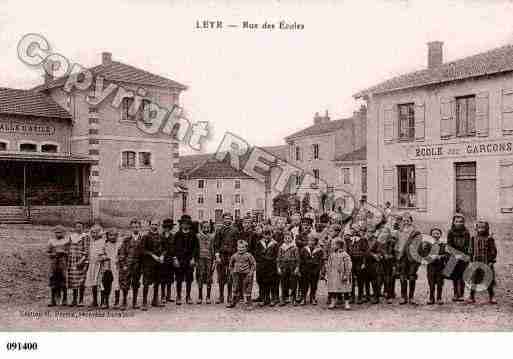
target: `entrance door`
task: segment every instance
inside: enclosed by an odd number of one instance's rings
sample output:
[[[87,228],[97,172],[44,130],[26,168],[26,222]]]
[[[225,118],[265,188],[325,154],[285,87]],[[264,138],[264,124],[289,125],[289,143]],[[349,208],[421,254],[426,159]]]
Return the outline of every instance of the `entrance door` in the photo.
[[[455,163],[456,185],[456,212],[462,213],[467,219],[476,219],[477,215],[477,202],[476,179],[476,162],[467,162],[465,163]]]

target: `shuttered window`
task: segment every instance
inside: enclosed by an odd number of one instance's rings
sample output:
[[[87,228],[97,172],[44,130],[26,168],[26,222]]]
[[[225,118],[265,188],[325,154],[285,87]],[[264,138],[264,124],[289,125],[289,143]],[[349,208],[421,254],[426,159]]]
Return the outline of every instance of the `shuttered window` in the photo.
[[[499,182],[500,180],[499,189],[499,199],[500,211],[503,213],[513,213],[513,160],[502,160],[499,165]]]
[[[136,166],[136,153],[132,151],[123,151],[122,154],[122,167],[125,168],[135,168]]]
[[[476,117],[476,99],[474,95],[469,96],[461,97],[456,98],[456,136],[462,137],[475,136],[476,132],[476,125],[475,121]]]
[[[502,92],[501,108],[502,116],[502,131],[504,135],[508,135],[513,134],[513,89],[503,89]]]
[[[399,141],[413,141],[415,138],[415,110],[413,102],[408,104],[402,104],[398,106],[399,122],[398,121],[399,137]]]
[[[411,165],[397,167],[398,179],[398,207],[403,208],[412,208],[416,207],[416,203],[415,170],[415,166]]]
[[[456,134],[456,127],[455,114],[454,116],[455,110],[455,102],[454,98],[442,98],[440,101],[440,110],[441,114],[440,133],[442,139],[446,139],[450,138]]]

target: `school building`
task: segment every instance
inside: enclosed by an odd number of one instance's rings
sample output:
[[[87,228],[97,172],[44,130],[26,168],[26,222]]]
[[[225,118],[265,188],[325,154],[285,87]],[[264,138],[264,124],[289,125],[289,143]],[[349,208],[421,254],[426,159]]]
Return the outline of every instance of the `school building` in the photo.
[[[364,99],[367,104],[367,191],[368,201],[382,206],[388,201],[397,209],[410,211],[417,222],[428,225],[437,224],[446,229],[455,212],[461,212],[470,220],[482,217],[494,224],[497,231],[511,230],[513,219],[513,46],[509,45],[447,63],[443,62],[443,42],[436,41],[428,43],[427,68],[393,78],[353,95],[357,99]]]
[[[106,225],[127,225],[130,218],[159,219],[173,216],[173,201],[180,191],[175,182],[178,172],[178,142],[169,134],[159,132],[151,134],[138,128],[137,122],[151,101],[169,109],[179,102],[179,96],[186,87],[180,83],[114,60],[109,52],[105,52],[99,65],[89,69],[93,76],[93,86],[86,91],[73,90],[69,92],[63,89],[68,78],[53,78],[48,74],[43,84],[31,90],[0,89],[0,222],[69,223],[77,219],[86,222],[98,221]],[[114,84],[116,89],[109,97],[98,103],[90,100],[95,98],[95,82],[99,77],[103,78],[105,88]],[[123,96],[118,107],[113,104],[113,100],[122,90],[142,94],[140,111],[134,114],[130,110],[135,100],[134,94]]]

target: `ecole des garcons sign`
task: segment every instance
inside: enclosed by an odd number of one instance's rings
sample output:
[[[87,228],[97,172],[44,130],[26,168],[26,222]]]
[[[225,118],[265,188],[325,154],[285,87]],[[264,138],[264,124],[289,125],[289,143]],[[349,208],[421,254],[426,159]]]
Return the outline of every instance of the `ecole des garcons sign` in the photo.
[[[498,141],[469,142],[465,143],[448,143],[412,146],[408,148],[408,154],[411,159],[434,159],[452,157],[479,156],[494,155],[513,155],[513,141],[496,140]]]

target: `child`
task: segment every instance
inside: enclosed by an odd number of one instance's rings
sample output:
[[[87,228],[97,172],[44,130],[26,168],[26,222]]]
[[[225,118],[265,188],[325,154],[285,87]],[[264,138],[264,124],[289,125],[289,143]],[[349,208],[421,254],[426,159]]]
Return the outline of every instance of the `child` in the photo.
[[[80,222],[76,222],[74,230],[69,236],[69,254],[67,268],[67,272],[68,288],[72,290],[73,299],[72,299],[71,307],[82,305],[84,292],[84,286],[87,269],[87,263],[90,241],[89,237],[83,232],[83,224]]]
[[[241,297],[243,299],[245,294],[247,308],[251,306],[251,294],[253,283],[253,274],[256,268],[256,262],[253,256],[247,251],[248,245],[246,241],[240,240],[237,245],[237,252],[230,257],[229,268],[230,272],[233,277],[234,291],[232,302],[227,305],[227,308],[234,308]]]
[[[403,305],[407,304],[416,305],[414,299],[414,295],[416,287],[417,274],[420,264],[416,259],[411,256],[410,252],[411,248],[420,248],[414,242],[421,240],[421,233],[417,231],[413,223],[413,217],[408,213],[404,213],[402,217],[403,221],[398,240],[396,244],[396,257],[398,266],[398,270],[400,278],[401,292],[402,300],[399,304]]]
[[[472,262],[487,266],[490,271],[491,276],[489,284],[487,283],[483,283],[486,278],[485,269],[480,267],[475,269],[471,278],[472,283],[469,302],[471,303],[475,303],[475,297],[476,287],[479,285],[487,285],[487,288],[489,296],[489,303],[492,304],[498,304],[497,303],[494,297],[495,277],[494,265],[496,261],[497,251],[494,238],[490,235],[489,223],[481,218],[476,224],[476,235],[472,239],[470,243],[470,256]]]
[[[143,276],[143,304],[141,310],[146,311],[148,310],[148,297],[149,287],[153,286],[153,296],[151,305],[154,307],[160,307],[164,306],[160,302],[158,293],[160,282],[159,276],[161,271],[161,266],[164,262],[164,258],[162,254],[162,248],[160,239],[159,228],[160,226],[158,222],[153,220],[149,222],[150,230],[142,238],[142,244],[144,251],[142,266]]]
[[[256,269],[257,275],[260,279],[260,284],[262,288],[262,300],[261,306],[269,305],[272,306],[276,305],[278,300],[273,292],[273,288],[277,275],[277,264],[276,264],[279,248],[277,242],[272,237],[272,233],[269,228],[265,228],[263,234],[262,238],[256,246]]]
[[[182,285],[185,280],[186,286],[186,295],[185,300],[186,304],[193,304],[191,297],[191,291],[194,274],[195,258],[199,257],[197,255],[199,245],[197,237],[193,230],[193,224],[192,219],[189,215],[183,214],[179,221],[179,229],[174,237],[175,257],[172,259],[175,267],[176,293],[177,291],[176,305],[182,305]]]
[[[388,227],[383,227],[378,237],[378,241],[382,244],[382,261],[383,275],[384,293],[387,304],[391,304],[394,297],[395,299],[395,278],[396,264],[395,257],[396,259],[395,251],[396,239],[391,233]]]
[[[381,294],[381,279],[383,274],[381,261],[382,259],[382,244],[377,239],[377,234],[375,226],[369,225],[367,233],[368,249],[365,260],[366,264],[366,273],[365,284],[367,295],[369,297],[370,287],[372,287],[373,295],[371,302],[373,304],[379,304],[379,298]]]
[[[202,304],[203,298],[203,287],[206,283],[206,304],[211,304],[211,292],[213,268],[213,236],[210,232],[210,225],[208,221],[203,221],[200,227],[197,235],[199,246],[199,256],[197,260],[196,277],[198,288],[198,299],[197,304]]]
[[[108,260],[104,262],[105,267],[102,279],[103,289],[101,297],[101,304],[103,308],[108,308],[110,295],[112,289],[114,290],[115,298],[114,309],[119,308],[120,291],[119,282],[118,252],[121,244],[118,240],[118,231],[112,228],[107,231],[105,248],[106,256]],[[110,285],[106,284],[110,282]]]
[[[352,266],[351,259],[345,248],[345,241],[338,236],[334,241],[334,251],[331,252],[328,258],[327,273],[329,309],[335,309],[336,305],[336,297],[343,296],[344,302],[344,307],[346,310],[350,310],[349,298],[352,288]]]
[[[436,227],[431,229],[430,235],[433,239],[433,243],[425,242],[424,247],[425,252],[428,253],[427,277],[429,288],[429,298],[428,305],[433,305],[435,302],[435,287],[436,289],[436,301],[439,305],[443,304],[442,298],[444,279],[443,271],[448,257],[445,244],[441,242],[442,230]]]
[[[447,244],[451,249],[451,251],[456,250],[457,253],[453,254],[457,262],[450,276],[453,282],[453,302],[460,302],[464,301],[464,295],[465,283],[463,279],[463,274],[467,266],[467,262],[464,257],[464,256],[469,254],[470,238],[470,234],[465,225],[465,217],[461,214],[455,214],[453,218],[451,228],[448,233],[447,238]]]
[[[86,277],[86,286],[91,287],[92,293],[92,300],[90,308],[98,308],[98,287],[101,286],[102,262],[106,259],[105,244],[105,238],[100,226],[96,224],[92,227],[90,232],[91,242],[88,263],[89,263],[88,270]]]
[[[284,231],[284,243],[279,247],[277,261],[277,268],[282,290],[282,296],[280,306],[286,305],[290,298],[293,305],[297,305],[296,299],[297,283],[297,278],[299,274],[299,251],[294,241],[292,233],[289,231]]]
[[[308,244],[300,250],[300,273],[302,284],[302,305],[306,305],[306,297],[309,291],[310,297],[310,304],[317,305],[316,293],[323,259],[323,251],[318,245],[318,237],[314,234],[310,234],[308,238]]]
[[[66,286],[67,280],[67,269],[69,246],[69,238],[65,238],[65,229],[61,226],[56,226],[54,230],[54,237],[49,240],[47,253],[48,253],[50,260],[49,285],[51,292],[51,303],[47,306],[52,307],[57,305],[58,298],[62,297],[62,305],[67,306],[67,290]]]
[[[172,302],[171,293],[175,275],[172,258],[174,257],[174,240],[172,232],[174,225],[173,219],[168,218],[163,220],[162,225],[161,242],[164,258],[164,262],[161,266],[160,282],[161,284],[161,303]]]
[[[368,248],[368,243],[366,238],[362,236],[359,230],[359,225],[354,224],[347,242],[347,248],[352,260],[352,270],[353,274],[352,287],[352,302],[355,302],[356,294],[356,286],[358,289],[358,293],[356,303],[361,305],[363,302],[363,296],[365,281],[365,259]]]

